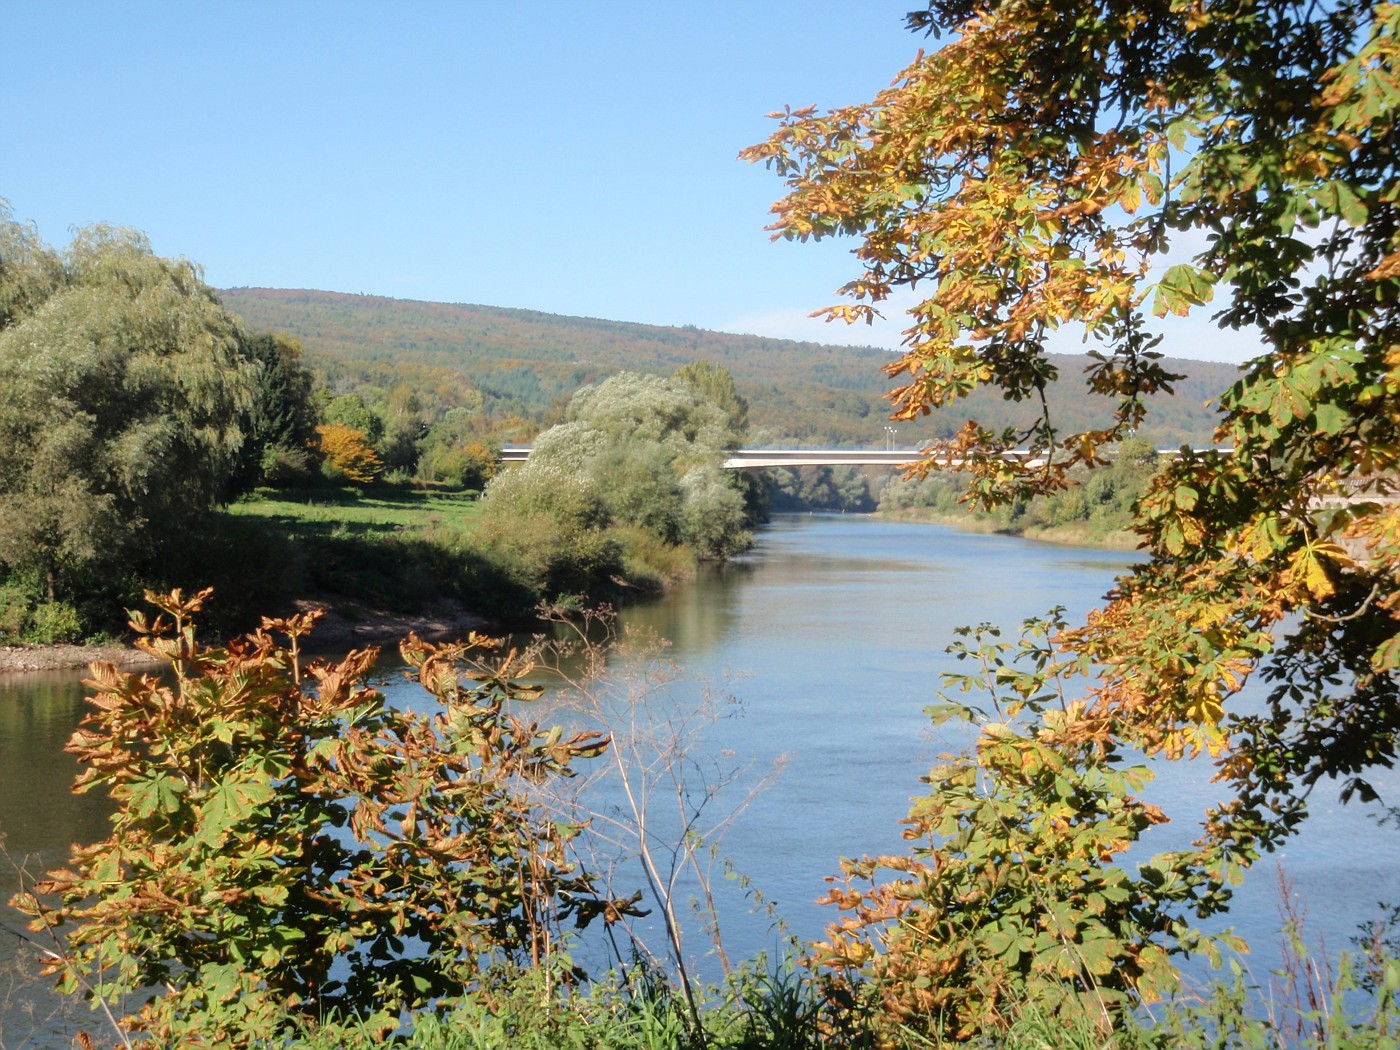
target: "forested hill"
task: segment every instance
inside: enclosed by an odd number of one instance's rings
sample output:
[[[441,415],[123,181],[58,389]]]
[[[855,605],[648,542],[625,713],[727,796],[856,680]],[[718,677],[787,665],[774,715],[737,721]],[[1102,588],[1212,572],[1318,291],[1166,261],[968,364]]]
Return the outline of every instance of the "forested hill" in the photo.
[[[748,402],[756,440],[855,446],[884,443],[888,409],[882,395],[891,383],[880,368],[895,357],[888,351],[711,332],[691,327],[666,327],[483,306],[426,302],[308,290],[237,288],[219,291],[225,304],[255,329],[286,333],[302,341],[309,363],[335,385],[432,387],[449,378],[480,390],[483,408],[494,415],[514,414],[537,423],[550,417],[578,388],[622,370],[669,374],[688,362],[703,358],[728,368]],[[1235,366],[1191,361],[1168,361],[1171,371],[1186,374],[1172,399],[1157,398],[1142,437],[1158,445],[1209,443],[1215,415],[1205,404],[1234,382]],[[948,411],[918,422],[898,424],[897,444],[908,447],[953,433],[969,417],[996,428],[1017,421],[1017,408],[994,394],[980,394]],[[1076,430],[1107,416],[1102,407],[1091,403],[1078,379],[1089,359],[1065,355],[1056,359],[1065,382],[1051,395],[1058,425]]]

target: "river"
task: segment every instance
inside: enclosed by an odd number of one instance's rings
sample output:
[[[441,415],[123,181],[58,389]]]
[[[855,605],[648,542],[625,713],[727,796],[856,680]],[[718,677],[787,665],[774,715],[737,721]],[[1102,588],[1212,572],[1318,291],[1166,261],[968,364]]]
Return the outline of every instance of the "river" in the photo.
[[[1021,620],[1061,604],[1073,619],[1095,605],[1134,554],[1085,550],[854,515],[780,517],[762,531],[754,551],[677,589],[662,600],[625,611],[624,625],[665,638],[675,680],[657,693],[673,712],[691,712],[704,696],[714,698],[716,716],[693,751],[711,781],[728,769],[747,769],[727,795],[731,803],[776,764],[782,766],[720,840],[721,852],[749,882],[719,878],[724,939],[731,956],[739,959],[775,942],[769,918],[752,908],[755,888],[799,939],[817,938],[832,914],[816,903],[841,857],[902,851],[899,822],[936,756],[958,742],[936,738],[923,711],[941,689],[940,674],[959,668],[943,651],[958,625],[997,622],[1010,637]],[[75,766],[60,750],[82,710],[78,675],[0,679],[0,825],[9,855],[33,871],[62,861],[68,844],[103,833],[102,804],[67,793]],[[1306,829],[1278,858],[1308,915],[1308,930],[1332,949],[1345,948],[1358,923],[1375,915],[1377,900],[1400,900],[1400,831],[1377,828],[1372,813],[1335,804],[1335,791],[1323,785]],[[1278,917],[1277,864],[1269,859],[1249,874],[1227,921],[1254,944],[1256,976],[1273,964]],[[1175,820],[1159,833],[1153,850],[1182,844],[1194,837],[1193,819],[1215,796],[1205,764],[1177,764],[1165,769],[1150,794]],[[0,1047],[21,1046],[15,1033],[29,1031],[44,1005],[26,1005],[29,990],[8,984],[16,950],[13,936],[0,948]],[[417,695],[389,672],[386,689],[410,705]],[[0,879],[6,898],[18,880],[11,868]],[[692,935],[691,948],[703,956],[704,940]],[[7,930],[18,925],[12,912],[2,919]]]

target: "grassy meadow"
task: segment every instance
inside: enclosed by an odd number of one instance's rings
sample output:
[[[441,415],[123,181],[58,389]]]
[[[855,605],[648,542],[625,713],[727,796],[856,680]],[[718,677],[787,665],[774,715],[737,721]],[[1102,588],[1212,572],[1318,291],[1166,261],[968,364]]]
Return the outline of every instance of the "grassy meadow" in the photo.
[[[443,530],[466,536],[473,531],[481,507],[474,492],[456,492],[385,485],[370,489],[343,487],[289,491],[261,489],[227,508],[226,513],[233,517],[257,520],[290,536],[328,537],[342,535],[374,536]]]
[[[353,616],[372,616],[377,612],[408,614],[443,605],[457,605],[488,618],[506,621],[533,607],[535,599],[503,574],[499,566],[472,542],[481,508],[475,493],[380,483],[369,487],[329,486],[295,490],[259,489],[213,515],[193,562],[201,574],[198,582],[215,586],[214,613],[223,632],[244,630],[269,610],[286,610],[295,599],[309,598],[331,604]]]

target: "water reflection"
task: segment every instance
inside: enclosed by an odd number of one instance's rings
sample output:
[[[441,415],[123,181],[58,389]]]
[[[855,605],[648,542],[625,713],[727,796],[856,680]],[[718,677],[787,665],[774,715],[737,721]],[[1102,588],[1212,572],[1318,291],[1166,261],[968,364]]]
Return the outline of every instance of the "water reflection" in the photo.
[[[0,860],[0,902],[6,902],[25,883],[66,861],[70,844],[97,841],[107,833],[109,805],[101,795],[75,795],[70,789],[80,766],[62,750],[82,714],[84,704],[80,672],[0,676],[0,833],[5,855]],[[24,940],[24,917],[5,907],[0,908],[0,1046],[66,1046],[79,1028],[97,1029],[85,1008],[59,999],[50,993],[51,979],[39,979],[31,962],[37,947]]]
[[[108,806],[101,797],[75,795],[70,789],[80,766],[62,750],[81,716],[83,708],[81,676],[74,673],[40,673],[0,679],[0,797],[6,801],[0,808],[0,831],[11,859],[46,865],[65,858],[68,843],[92,841],[106,834]],[[0,879],[13,879],[13,872],[6,872]],[[8,890],[14,881],[3,883]]]
[[[624,610],[623,625],[663,637],[681,674],[664,692],[676,711],[693,710],[707,695],[737,698],[705,732],[705,759],[752,766],[747,783],[784,758],[782,776],[752,804],[724,841],[724,851],[802,938],[818,937],[831,914],[815,904],[842,856],[904,851],[899,822],[939,753],[965,743],[953,734],[933,735],[923,709],[937,698],[943,673],[963,669],[943,652],[958,625],[997,622],[1009,638],[1021,620],[1063,605],[1072,619],[1093,607],[1138,557],[1135,553],[1080,550],[855,516],[782,518],[761,533],[756,551],[735,563],[709,570],[659,601]],[[0,824],[12,850],[42,868],[62,859],[70,842],[99,838],[106,830],[102,802],[68,793],[76,765],[60,750],[82,710],[76,675],[0,680]],[[1360,806],[1338,807],[1330,784],[1314,794],[1314,817],[1279,857],[1306,903],[1311,925],[1333,949],[1344,947],[1356,924],[1371,916],[1375,900],[1400,897],[1400,834],[1377,828]],[[1195,817],[1221,794],[1206,763],[1163,764],[1151,796],[1176,819],[1155,833],[1146,853],[1187,844],[1196,836]],[[1256,945],[1256,973],[1273,965],[1272,936],[1279,926],[1274,864],[1268,860],[1249,875],[1228,920]],[[729,952],[738,958],[775,942],[768,920],[737,883],[721,879]],[[378,681],[397,703],[422,709],[426,694],[405,679],[388,646]],[[12,1033],[17,1016],[6,1006],[0,1019]],[[15,1043],[0,1029],[0,1046]]]

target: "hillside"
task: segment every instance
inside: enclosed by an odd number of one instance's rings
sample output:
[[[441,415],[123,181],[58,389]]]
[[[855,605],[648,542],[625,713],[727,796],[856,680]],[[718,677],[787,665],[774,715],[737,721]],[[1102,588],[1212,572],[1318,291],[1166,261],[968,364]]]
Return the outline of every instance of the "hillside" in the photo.
[[[895,356],[878,348],[855,348],[714,332],[689,327],[666,327],[474,305],[435,303],[309,290],[236,288],[219,291],[225,303],[254,329],[284,332],[302,341],[310,364],[334,382],[388,384],[398,381],[425,383],[446,375],[479,391],[485,409],[539,422],[548,419],[579,387],[624,369],[669,374],[687,362],[706,358],[729,369],[750,405],[752,423],[761,441],[864,446],[884,442],[888,411],[883,394],[890,382],[880,368]],[[1209,443],[1214,415],[1204,404],[1233,382],[1234,365],[1168,360],[1170,370],[1186,374],[1173,399],[1158,398],[1143,437],[1158,445]],[[955,408],[915,423],[899,424],[898,445],[911,447],[954,432],[969,417],[997,427],[1017,422],[1027,414],[994,393],[981,393]],[[1052,392],[1051,402],[1062,425],[1078,427],[1105,416],[1073,381]],[[1076,380],[1089,361],[1084,357],[1056,355],[1062,377]]]

